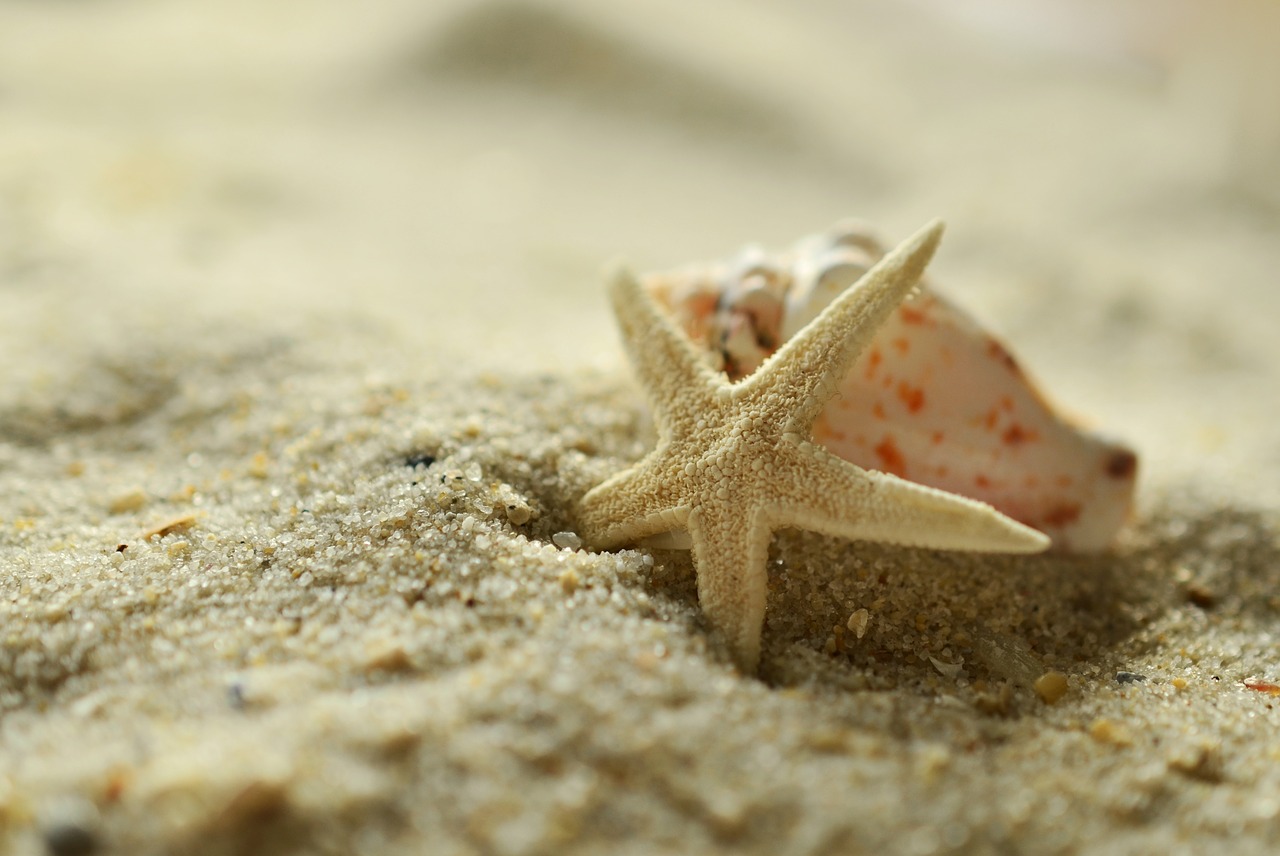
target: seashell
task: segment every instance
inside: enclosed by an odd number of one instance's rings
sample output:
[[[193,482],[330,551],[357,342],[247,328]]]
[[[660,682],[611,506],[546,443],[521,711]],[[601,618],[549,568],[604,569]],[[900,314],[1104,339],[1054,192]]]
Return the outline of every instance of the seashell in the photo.
[[[1136,481],[1137,455],[1127,446],[1085,429],[1055,410],[1004,344],[926,282],[883,326],[815,425],[815,437],[832,452],[855,464],[987,502],[1002,512],[1049,535],[1057,549],[1086,552],[1107,547],[1130,514]],[[781,345],[861,277],[885,252],[865,227],[847,221],[822,234],[801,240],[790,251],[772,256],[751,246],[729,261],[646,275],[642,280],[698,346],[706,350],[710,362],[736,380],[753,372]]]

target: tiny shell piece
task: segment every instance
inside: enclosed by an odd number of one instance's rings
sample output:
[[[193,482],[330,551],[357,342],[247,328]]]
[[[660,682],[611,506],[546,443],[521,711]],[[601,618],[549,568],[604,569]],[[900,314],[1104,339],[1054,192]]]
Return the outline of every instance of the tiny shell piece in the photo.
[[[185,531],[193,527],[197,522],[196,515],[187,513],[171,518],[143,532],[141,536],[142,540],[148,540],[154,537],[164,537],[171,534]]]
[[[870,619],[869,611],[864,608],[860,608],[851,614],[847,622],[847,628],[854,633],[857,639],[862,639],[866,632]]]
[[[987,502],[1002,512],[1049,535],[1058,549],[1084,551],[1106,548],[1129,515],[1136,481],[1137,457],[1128,447],[1077,426],[1053,409],[1006,346],[927,283],[884,324],[815,425],[814,436],[832,452],[858,465]],[[804,239],[787,252],[773,256],[751,246],[731,261],[648,275],[642,280],[696,343],[707,350],[711,362],[735,380],[754,372],[779,346],[819,314],[838,295],[851,286],[884,254],[881,245],[861,226],[845,222],[822,234]]]

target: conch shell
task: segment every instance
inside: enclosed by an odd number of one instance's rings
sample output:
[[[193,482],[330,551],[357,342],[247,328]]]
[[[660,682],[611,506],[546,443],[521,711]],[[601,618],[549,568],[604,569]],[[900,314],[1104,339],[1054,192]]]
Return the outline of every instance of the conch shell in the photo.
[[[815,439],[849,462],[989,503],[1012,518],[1045,532],[1059,550],[1089,551],[1107,547],[1129,515],[1136,481],[1137,456],[1129,447],[1086,430],[1054,410],[1005,345],[927,283],[885,323],[815,425]],[[641,279],[714,365],[735,380],[748,375],[844,290],[852,286],[884,253],[883,247],[858,224],[840,223],[826,233],[804,239],[787,252],[771,256],[752,246],[730,261],[649,274]]]

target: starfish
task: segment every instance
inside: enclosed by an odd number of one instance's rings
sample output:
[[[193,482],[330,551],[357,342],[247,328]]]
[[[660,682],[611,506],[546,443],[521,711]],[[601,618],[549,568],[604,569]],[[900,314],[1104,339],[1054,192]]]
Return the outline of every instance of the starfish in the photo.
[[[628,355],[654,411],[659,437],[656,448],[637,463],[587,492],[579,506],[579,520],[592,548],[610,549],[683,529],[692,549],[700,605],[710,624],[723,636],[740,671],[756,671],[766,603],[768,546],[775,528],[795,527],[834,536],[930,548],[1021,553],[1046,549],[1046,536],[1005,516],[988,505],[851,464],[831,454],[813,440],[813,425],[876,330],[915,286],[938,245],[943,227],[936,220],[891,252],[770,357],[756,372],[736,383],[710,367],[632,275],[622,270],[614,278],[609,292]]]

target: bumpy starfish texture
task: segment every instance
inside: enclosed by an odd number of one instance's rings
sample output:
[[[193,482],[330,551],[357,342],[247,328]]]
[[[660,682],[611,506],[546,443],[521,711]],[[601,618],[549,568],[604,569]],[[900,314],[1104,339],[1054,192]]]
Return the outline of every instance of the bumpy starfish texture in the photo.
[[[578,509],[583,531],[594,548],[609,549],[679,529],[689,532],[701,606],[713,627],[723,635],[741,671],[755,672],[766,604],[768,545],[774,529],[791,526],[840,537],[922,547],[997,552],[1037,552],[1049,545],[1046,536],[1003,515],[988,505],[844,462],[812,441],[812,425],[876,330],[915,286],[940,241],[943,225],[935,221],[890,253],[751,375],[735,384],[709,366],[631,275],[619,272],[611,285],[611,298],[628,354],[653,408],[659,434],[658,446],[641,461],[589,491]]]

